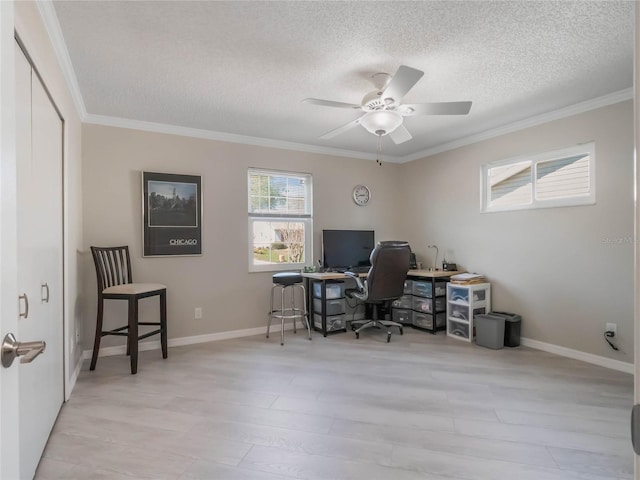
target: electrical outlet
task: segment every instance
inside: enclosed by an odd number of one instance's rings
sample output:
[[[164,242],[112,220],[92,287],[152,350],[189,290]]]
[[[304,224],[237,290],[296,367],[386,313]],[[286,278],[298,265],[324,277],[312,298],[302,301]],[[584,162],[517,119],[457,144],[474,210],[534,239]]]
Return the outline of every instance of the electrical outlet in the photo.
[[[613,333],[612,337],[616,337],[617,335],[617,324],[615,323],[606,323],[605,330],[605,332],[611,332]]]
[[[202,319],[202,308],[200,307],[196,307],[194,311],[194,318],[197,319]]]

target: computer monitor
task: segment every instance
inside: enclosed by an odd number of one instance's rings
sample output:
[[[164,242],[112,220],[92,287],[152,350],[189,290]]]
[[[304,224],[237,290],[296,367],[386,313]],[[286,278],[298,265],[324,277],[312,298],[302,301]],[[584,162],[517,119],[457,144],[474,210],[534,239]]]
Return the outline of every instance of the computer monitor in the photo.
[[[375,245],[374,240],[374,231],[370,230],[323,230],[322,237],[323,267],[329,269],[344,270],[352,268],[365,268],[370,266],[369,256]]]

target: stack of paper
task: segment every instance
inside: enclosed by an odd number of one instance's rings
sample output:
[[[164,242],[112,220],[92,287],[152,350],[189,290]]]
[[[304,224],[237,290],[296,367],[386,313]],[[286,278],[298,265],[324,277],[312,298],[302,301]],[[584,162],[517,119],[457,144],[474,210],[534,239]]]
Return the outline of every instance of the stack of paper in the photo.
[[[451,276],[451,282],[461,284],[469,284],[482,283],[486,281],[485,276],[480,274],[474,273],[462,273]]]

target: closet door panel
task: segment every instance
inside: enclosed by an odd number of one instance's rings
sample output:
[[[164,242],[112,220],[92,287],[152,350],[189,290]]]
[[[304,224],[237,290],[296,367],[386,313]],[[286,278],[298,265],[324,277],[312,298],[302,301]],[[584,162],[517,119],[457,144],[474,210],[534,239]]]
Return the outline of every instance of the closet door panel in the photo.
[[[46,350],[30,363],[18,363],[20,408],[19,416],[20,436],[20,461],[21,477],[29,479],[33,476],[63,401],[64,374],[63,369],[63,306],[62,249],[63,241],[62,194],[63,124],[44,87],[19,47],[16,47],[17,142],[18,163],[17,172],[18,224],[18,291],[27,295],[29,307],[28,316],[20,318],[16,336],[20,342],[45,340]],[[25,301],[21,300],[21,309],[25,311]]]

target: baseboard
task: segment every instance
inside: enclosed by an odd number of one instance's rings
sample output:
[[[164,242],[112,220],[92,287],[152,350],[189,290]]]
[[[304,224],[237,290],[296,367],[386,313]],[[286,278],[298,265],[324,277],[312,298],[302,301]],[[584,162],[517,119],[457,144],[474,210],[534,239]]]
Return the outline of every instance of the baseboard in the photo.
[[[630,374],[634,374],[634,364],[625,362],[587,353],[580,351],[523,337],[521,340],[521,345],[581,361]]]
[[[76,363],[74,370],[69,378],[68,383],[65,390],[65,401],[69,400],[69,399],[74,388],[82,367],[82,362],[84,358],[84,351],[83,354],[79,360]],[[90,354],[89,357],[90,359]]]
[[[596,365],[634,375],[634,368],[633,364],[591,354],[568,348],[531,339],[523,337],[521,341],[521,345]],[[193,336],[168,339],[168,347],[182,346],[230,339],[251,336],[266,333],[265,326],[253,328]],[[126,353],[126,345],[101,348],[98,356],[122,355]],[[160,349],[160,341],[139,342],[139,351],[143,351]],[[72,390],[80,370],[80,364],[78,364],[70,381],[70,391]],[[82,360],[91,359],[91,350],[83,350]],[[285,331],[293,328],[292,324],[285,325]]]
[[[176,338],[167,340],[168,346],[172,347],[189,345],[230,339],[257,335],[266,333],[266,328],[263,326],[253,328],[208,334]],[[99,352],[99,357],[106,356],[126,354],[126,345],[116,346],[101,348]],[[160,349],[160,340],[155,341],[140,342],[138,347],[139,351],[143,351]],[[83,350],[82,359],[90,359],[92,355],[92,350]],[[293,330],[293,324],[286,324],[284,330]],[[272,335],[279,333],[279,328],[271,328]]]

